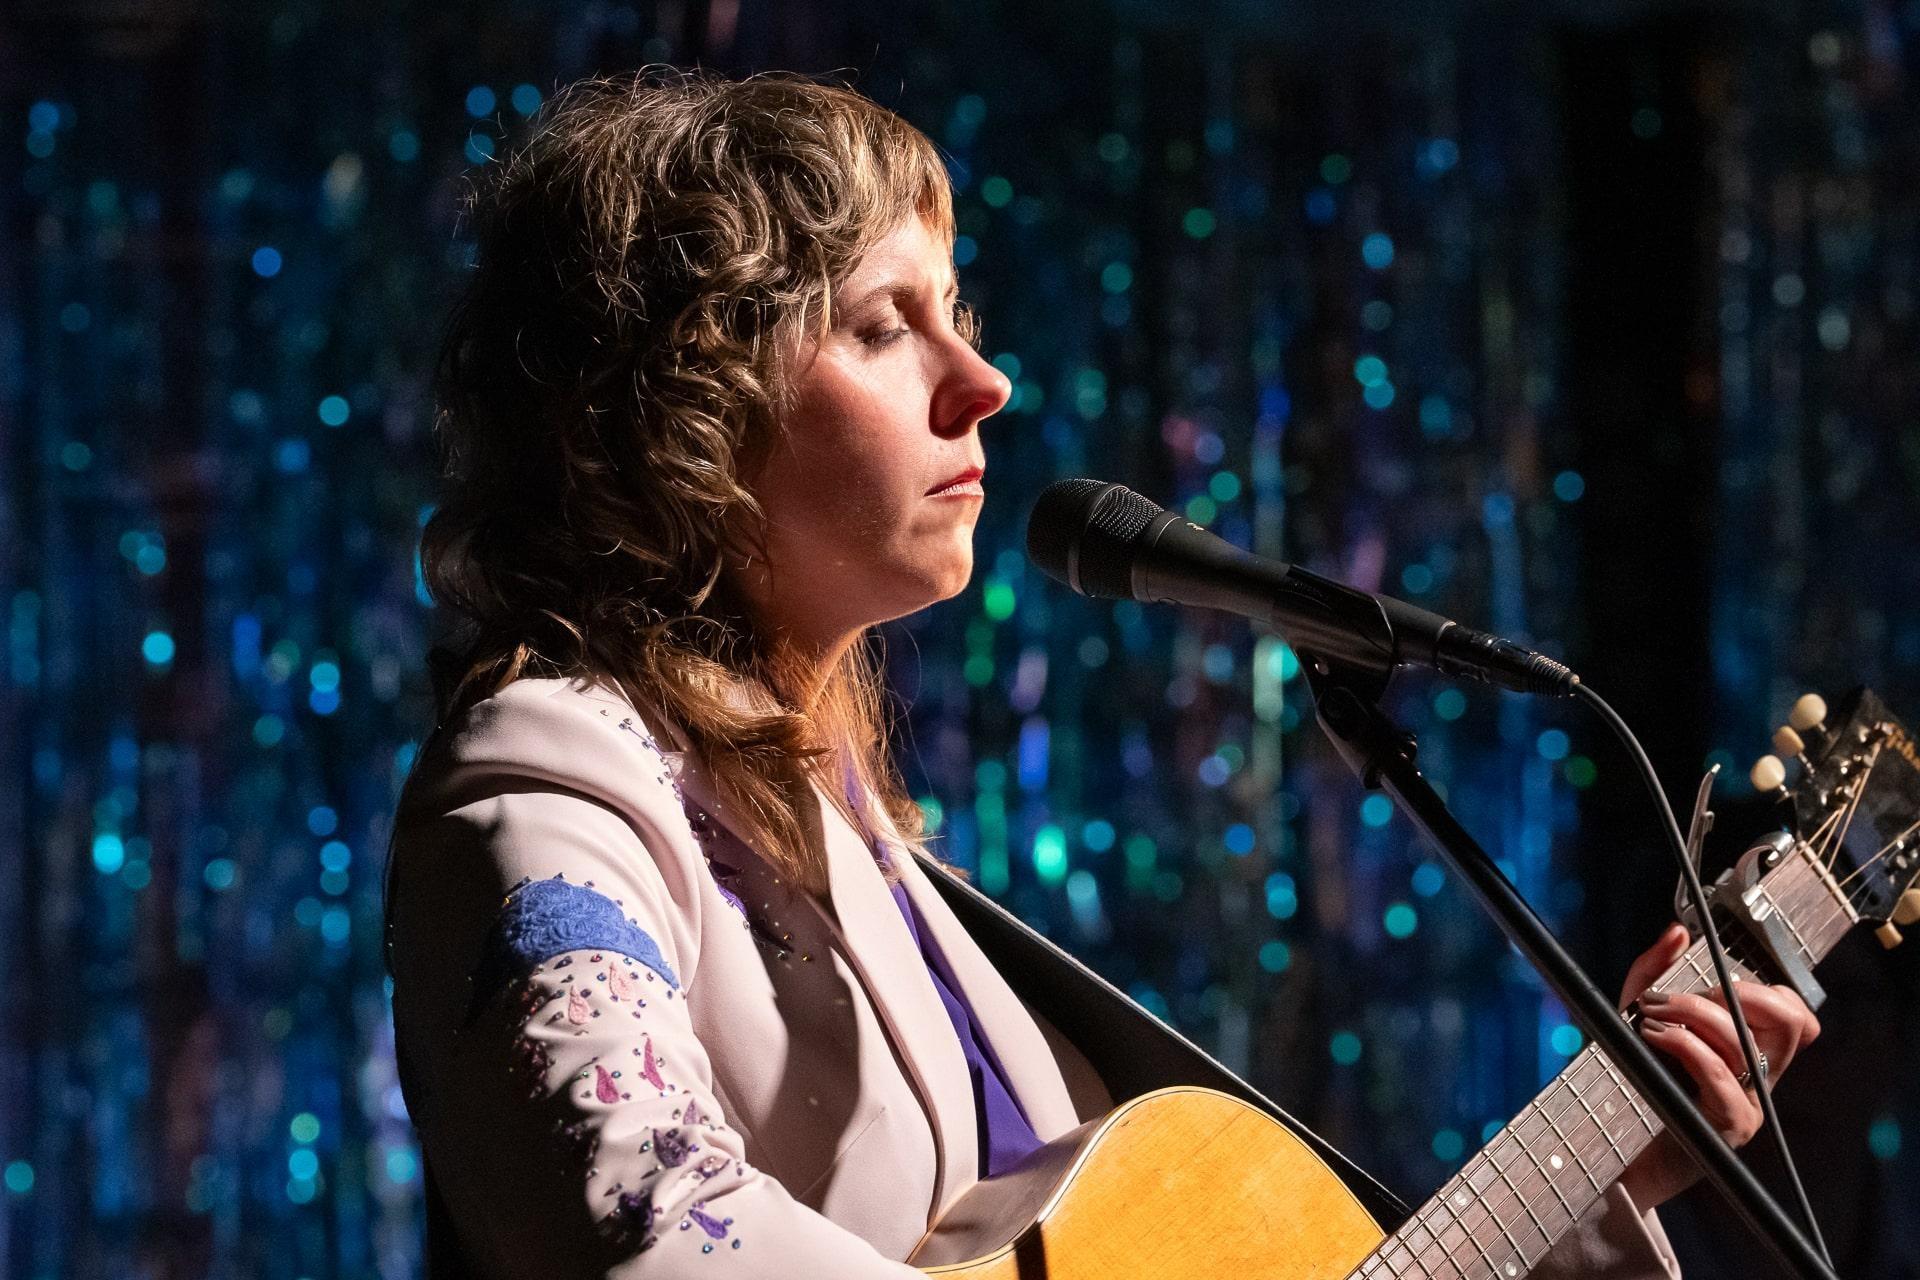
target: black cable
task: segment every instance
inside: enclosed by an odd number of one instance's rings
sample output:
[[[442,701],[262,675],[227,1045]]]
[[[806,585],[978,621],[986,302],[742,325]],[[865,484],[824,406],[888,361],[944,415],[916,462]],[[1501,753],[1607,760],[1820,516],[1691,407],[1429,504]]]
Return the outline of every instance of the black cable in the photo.
[[[1830,1269],[1833,1265],[1774,1107],[1768,1075],[1764,1069],[1743,1012],[1705,890],[1686,848],[1686,840],[1652,763],[1626,722],[1589,686],[1583,683],[1574,685],[1572,694],[1589,705],[1617,736],[1633,758],[1661,816],[1668,844],[1678,863],[1710,953],[1764,1117],[1764,1127],[1768,1129],[1810,1235]]]

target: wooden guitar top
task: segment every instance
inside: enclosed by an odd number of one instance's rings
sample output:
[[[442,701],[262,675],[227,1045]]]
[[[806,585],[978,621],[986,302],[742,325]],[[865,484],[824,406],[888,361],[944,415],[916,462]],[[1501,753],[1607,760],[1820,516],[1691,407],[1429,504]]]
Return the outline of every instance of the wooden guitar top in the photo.
[[[1337,1280],[1350,1274],[1383,1241],[1383,1232],[1337,1176],[1281,1124],[1222,1092],[1184,1085],[1148,1093],[1050,1143],[1016,1169],[971,1187],[921,1242],[909,1261],[938,1276],[967,1280],[1168,1280]]]

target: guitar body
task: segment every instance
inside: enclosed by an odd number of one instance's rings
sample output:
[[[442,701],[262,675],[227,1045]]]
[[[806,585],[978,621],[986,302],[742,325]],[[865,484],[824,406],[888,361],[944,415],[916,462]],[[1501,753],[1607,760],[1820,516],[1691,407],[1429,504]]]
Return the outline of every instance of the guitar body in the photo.
[[[1342,1280],[1383,1241],[1383,1232],[1337,1176],[1281,1124],[1224,1093],[1197,1087],[1174,1087],[1140,1096],[1055,1141],[1007,1174],[978,1183],[954,1203],[909,1260],[934,1275],[964,1280],[1227,1280],[1244,1275],[1277,1280]]]

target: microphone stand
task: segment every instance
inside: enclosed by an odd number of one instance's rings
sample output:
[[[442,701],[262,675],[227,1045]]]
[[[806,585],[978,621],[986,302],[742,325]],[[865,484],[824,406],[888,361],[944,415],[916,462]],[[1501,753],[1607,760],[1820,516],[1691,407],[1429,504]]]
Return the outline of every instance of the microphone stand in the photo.
[[[1454,817],[1416,766],[1416,737],[1395,724],[1378,705],[1393,667],[1339,663],[1296,650],[1315,698],[1317,719],[1339,753],[1368,789],[1383,789],[1471,888],[1486,913],[1555,991],[1589,1039],[1599,1045],[1642,1099],[1646,1100],[1707,1176],[1790,1273],[1805,1280],[1836,1280],[1833,1273],[1795,1224],[1736,1155],[1641,1038],[1577,964],[1488,855]]]

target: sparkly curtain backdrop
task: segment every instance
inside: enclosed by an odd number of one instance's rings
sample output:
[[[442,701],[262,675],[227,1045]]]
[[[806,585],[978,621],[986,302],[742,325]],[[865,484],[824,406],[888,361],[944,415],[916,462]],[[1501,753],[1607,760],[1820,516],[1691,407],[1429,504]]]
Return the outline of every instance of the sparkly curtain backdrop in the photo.
[[[1714,331],[1719,357],[1710,378],[1719,424],[1711,641],[1716,741],[1749,752],[1802,688],[1841,689],[1862,681],[1884,692],[1908,723],[1920,706],[1920,323],[1920,4],[1854,0],[1845,4],[1782,5],[1717,50],[1700,87],[1710,123],[1703,150],[1718,195],[1702,244],[1711,287],[1702,321]],[[1844,1052],[1809,1058],[1810,1078],[1777,1096],[1790,1135],[1844,1134],[1831,1164],[1814,1163],[1809,1186],[1830,1241],[1883,1237],[1857,1268],[1872,1275],[1920,1273],[1920,1110],[1911,1087],[1920,1040],[1920,957],[1912,946],[1887,954],[1858,937],[1834,956],[1825,979],[1834,997],[1821,1016]],[[1701,1217],[1705,1246],[1727,1246],[1736,1233]],[[1862,1142],[1872,1159],[1854,1160]]]
[[[1752,755],[1793,692],[1865,679],[1920,716],[1915,544],[1916,7],[1843,0],[1713,12],[1695,28],[1648,27],[1633,6],[1598,27],[1626,44],[1620,111],[1572,91],[1592,64],[1589,27],[1544,9],[1407,4],[1362,23],[1335,5],[1185,7],[1134,0],[977,9],[808,3],[307,4],[21,3],[0,29],[6,243],[0,299],[0,581],[7,631],[0,683],[0,972],[5,974],[0,1275],[409,1276],[418,1267],[419,1167],[395,1078],[378,932],[380,871],[392,800],[430,715],[424,654],[437,625],[414,552],[433,489],[425,369],[468,251],[455,211],[466,175],[512,144],[558,83],[659,61],[834,70],[924,128],[952,158],[962,280],[1016,399],[985,428],[990,490],[968,592],[884,631],[903,710],[903,763],[953,862],[1417,1200],[1562,1067],[1581,1036],[1379,796],[1366,796],[1320,742],[1292,653],[1229,619],[1081,601],[1039,577],[1021,552],[1027,503],[1052,478],[1083,473],[1123,481],[1242,545],[1603,663],[1624,601],[1598,586],[1671,550],[1612,538],[1639,492],[1700,514],[1692,552],[1712,577],[1690,645],[1711,656],[1696,715],[1657,751],[1677,792],[1710,750]],[[1609,984],[1658,923],[1669,880],[1621,761],[1563,709],[1407,678],[1392,698],[1459,814]],[[1916,1192],[1912,957],[1844,951],[1829,1033],[1789,1122],[1849,1275],[1911,1275]],[[1578,194],[1610,179],[1576,143],[1592,128],[1622,157],[1669,146],[1707,177],[1674,219],[1699,286],[1673,436],[1706,478],[1595,423],[1585,284],[1613,241]],[[1672,1213],[1692,1274],[1744,1274],[1709,1196]]]
[[[1429,1186],[1580,1045],[1578,1033],[1492,940],[1438,866],[1414,855],[1384,796],[1366,798],[1319,741],[1292,653],[1231,619],[1083,602],[1046,583],[1020,552],[1027,477],[1087,473],[1124,479],[1243,546],[1548,640],[1562,635],[1574,566],[1550,549],[1583,485],[1545,429],[1554,412],[1555,250],[1545,174],[1554,166],[1545,49],[1494,27],[1472,35],[1473,57],[1449,40],[1413,47],[1370,37],[1309,78],[1288,42],[1258,29],[1210,42],[1122,28],[1066,98],[961,96],[942,136],[960,162],[964,259],[974,254],[990,352],[1019,387],[1016,405],[985,429],[994,470],[973,616],[934,610],[917,621],[900,667],[951,857],[1259,1083],[1311,1111],[1337,1141],[1391,1144],[1403,1184]],[[1528,892],[1553,915],[1578,905],[1579,886],[1550,856],[1594,767],[1534,705],[1408,682],[1397,710],[1420,727],[1433,770]]]

